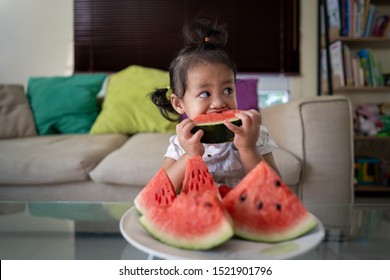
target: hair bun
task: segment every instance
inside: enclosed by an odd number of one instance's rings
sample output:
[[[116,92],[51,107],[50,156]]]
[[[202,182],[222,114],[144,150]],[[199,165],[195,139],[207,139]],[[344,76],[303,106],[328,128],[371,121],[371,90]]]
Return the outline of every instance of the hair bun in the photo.
[[[228,36],[228,32],[227,32],[225,24],[219,26],[217,22],[212,23],[208,20],[204,19],[199,19],[185,26],[183,30],[185,44],[189,46],[211,46],[215,48],[220,48],[220,49],[224,48],[227,42]]]

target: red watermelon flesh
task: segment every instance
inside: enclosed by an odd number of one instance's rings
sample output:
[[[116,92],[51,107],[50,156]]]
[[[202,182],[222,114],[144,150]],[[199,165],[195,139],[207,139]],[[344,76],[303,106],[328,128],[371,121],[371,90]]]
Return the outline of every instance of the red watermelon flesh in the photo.
[[[210,191],[217,196],[219,195],[218,188],[211,175],[208,170],[208,168],[206,164],[203,160],[201,156],[197,156],[189,159],[187,163],[181,192],[184,193],[200,194],[206,191]]]
[[[157,239],[166,244],[177,247],[186,249],[203,250],[210,249],[223,243],[232,237],[234,233],[230,216],[223,207],[220,200],[212,193],[208,191],[200,195],[185,194],[181,192],[169,207],[153,207],[140,218],[140,222],[149,233]]]
[[[226,110],[224,111],[205,114],[201,114],[193,119],[196,125],[190,132],[195,133],[199,130],[203,130],[204,133],[201,139],[201,143],[223,143],[233,141],[234,137],[234,133],[225,126],[224,121],[226,120],[238,126],[242,125],[241,120],[235,116],[240,110]]]
[[[227,110],[223,111],[217,112],[212,113],[202,114],[194,118],[193,121],[198,125],[203,125],[223,122],[225,120],[237,120],[236,114],[241,111],[239,110]]]
[[[241,182],[223,198],[222,203],[231,216],[234,222],[234,231],[236,235],[242,238],[256,241],[273,242],[278,242],[295,238],[306,233],[313,228],[316,224],[314,217],[309,213],[299,199],[271,168],[262,160],[251,172],[247,174]]]
[[[173,201],[176,197],[175,189],[164,168],[161,168],[149,182],[141,191],[137,196],[134,201],[135,206],[137,210],[141,213],[145,213],[148,209],[154,206],[165,207],[171,205]]]
[[[227,194],[228,193],[233,189],[225,185],[220,185],[218,189],[219,191],[219,195],[220,193],[221,198],[224,198]]]

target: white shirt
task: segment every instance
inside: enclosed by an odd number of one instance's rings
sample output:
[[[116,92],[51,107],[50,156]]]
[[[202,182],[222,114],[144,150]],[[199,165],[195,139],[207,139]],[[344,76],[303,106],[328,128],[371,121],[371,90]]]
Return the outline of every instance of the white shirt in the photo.
[[[242,179],[245,175],[242,163],[241,163],[238,151],[232,142],[226,142],[228,143],[214,144],[203,144],[205,148],[205,152],[203,156],[203,159],[207,165],[209,171],[213,177],[214,181],[219,185],[223,184],[232,187],[236,186]],[[270,153],[275,150],[278,146],[269,134],[268,130],[264,126],[260,126],[260,136],[257,142],[257,148],[261,155],[264,155]],[[176,134],[170,138],[170,144],[165,155],[167,157],[178,160],[185,152],[179,144]]]

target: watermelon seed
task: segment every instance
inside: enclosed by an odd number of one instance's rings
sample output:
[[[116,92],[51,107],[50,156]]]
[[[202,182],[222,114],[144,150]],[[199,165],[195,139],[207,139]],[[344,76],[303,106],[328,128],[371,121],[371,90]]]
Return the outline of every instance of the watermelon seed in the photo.
[[[246,194],[242,194],[239,199],[240,199],[241,203],[242,202],[246,200]]]
[[[204,204],[206,207],[210,207],[211,209],[212,205],[210,202],[207,202]]]
[[[276,210],[280,211],[282,207],[281,204],[277,203],[276,206]]]
[[[275,183],[277,187],[280,187],[281,185],[281,183],[278,179]]]
[[[257,209],[262,209],[263,207],[263,203],[261,202],[259,202],[257,206],[259,208]]]

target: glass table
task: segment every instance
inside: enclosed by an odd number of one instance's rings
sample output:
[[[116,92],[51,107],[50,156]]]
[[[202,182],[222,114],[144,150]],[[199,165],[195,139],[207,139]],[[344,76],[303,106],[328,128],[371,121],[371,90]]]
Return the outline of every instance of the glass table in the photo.
[[[107,260],[148,259],[149,255],[137,249],[125,240],[120,231],[119,226],[120,219],[125,212],[132,207],[132,203],[76,202],[5,202],[0,202],[0,259],[5,260],[35,259],[46,260],[65,260],[70,259]],[[325,228],[325,239],[317,246],[293,259],[308,259],[320,260],[324,259],[339,260],[349,260],[390,259],[390,204],[323,205],[317,204],[307,204],[308,210],[320,220]]]

